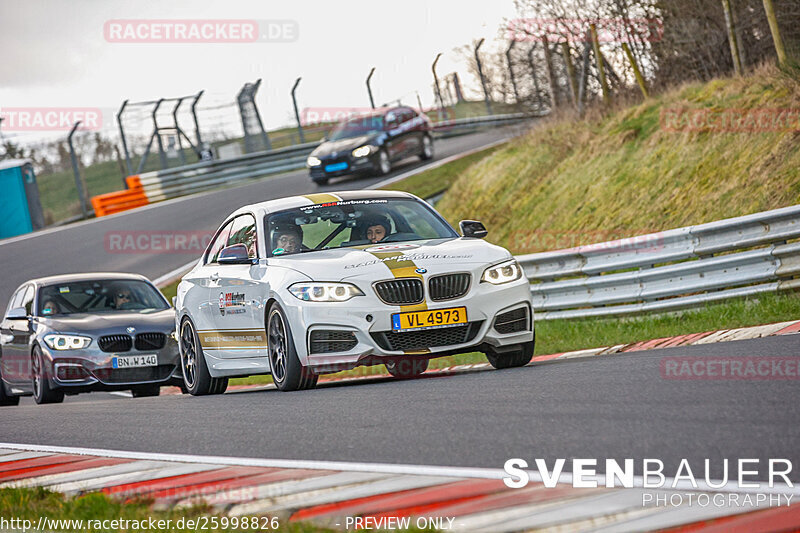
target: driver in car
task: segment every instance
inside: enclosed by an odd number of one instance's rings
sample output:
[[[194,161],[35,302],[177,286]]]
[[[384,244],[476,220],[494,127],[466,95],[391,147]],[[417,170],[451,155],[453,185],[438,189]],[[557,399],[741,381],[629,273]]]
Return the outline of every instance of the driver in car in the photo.
[[[131,292],[129,288],[125,287],[121,287],[114,290],[112,294],[114,298],[114,307],[117,309],[124,309],[129,308],[133,300]]]
[[[366,228],[365,237],[373,244],[380,242],[387,237],[386,236],[390,234],[391,230],[391,224],[386,216],[376,215],[367,219],[364,224]]]
[[[302,229],[298,226],[290,226],[276,229],[273,238],[273,255],[290,254],[300,252],[302,245]]]

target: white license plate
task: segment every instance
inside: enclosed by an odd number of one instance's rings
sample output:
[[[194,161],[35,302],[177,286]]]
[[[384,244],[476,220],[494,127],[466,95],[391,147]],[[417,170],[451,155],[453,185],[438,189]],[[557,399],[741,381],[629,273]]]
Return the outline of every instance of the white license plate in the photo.
[[[146,355],[118,357],[112,357],[112,365],[114,369],[121,368],[144,367],[153,366],[157,366],[157,355],[153,354]]]

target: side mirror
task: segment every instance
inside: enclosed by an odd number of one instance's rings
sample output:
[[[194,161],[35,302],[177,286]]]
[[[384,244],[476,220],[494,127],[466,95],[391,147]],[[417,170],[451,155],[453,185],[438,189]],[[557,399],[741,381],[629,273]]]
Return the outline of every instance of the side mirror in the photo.
[[[10,310],[6,318],[8,320],[26,320],[30,317],[27,314],[26,309],[22,307],[18,307]]]
[[[243,244],[235,244],[230,246],[229,246],[222,249],[218,257],[218,262],[221,264],[253,264],[254,261],[249,256],[247,247]]]
[[[327,135],[326,135],[321,138],[320,143],[323,143],[328,142],[329,139]]]
[[[462,235],[469,238],[485,238],[489,232],[480,221],[468,220],[461,220],[459,225]]]

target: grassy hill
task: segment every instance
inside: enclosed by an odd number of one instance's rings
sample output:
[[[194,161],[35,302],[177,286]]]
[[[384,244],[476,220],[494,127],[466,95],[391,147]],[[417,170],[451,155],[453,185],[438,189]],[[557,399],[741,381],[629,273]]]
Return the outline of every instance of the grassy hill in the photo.
[[[489,229],[489,240],[508,247],[513,253],[541,251],[597,242],[693,224],[701,223],[800,203],[800,81],[794,76],[765,65],[748,76],[686,85],[640,104],[579,122],[555,119],[496,151],[467,168],[436,206],[451,222],[470,217],[482,220]],[[794,114],[782,115],[789,128],[780,126],[777,131],[759,131],[756,123],[747,123],[738,131],[684,129],[686,111],[722,117],[740,116],[742,112],[782,109],[794,108]]]

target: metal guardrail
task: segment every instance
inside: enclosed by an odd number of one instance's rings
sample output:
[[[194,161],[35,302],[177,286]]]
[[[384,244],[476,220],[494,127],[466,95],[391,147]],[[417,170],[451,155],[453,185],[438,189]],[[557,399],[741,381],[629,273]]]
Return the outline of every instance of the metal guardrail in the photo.
[[[652,234],[563,250],[517,256],[530,282],[536,318],[545,320],[629,315],[651,311],[671,311],[736,297],[800,288],[800,279],[792,279],[800,273],[800,242],[786,243],[800,237],[800,205]]]
[[[137,176],[149,203],[186,195],[240,181],[303,168],[309,153],[320,144],[315,142],[273,150],[249,154],[230,159],[198,163],[165,170],[149,172]],[[504,125],[542,116],[538,114],[515,113],[515,114],[463,118],[434,124],[434,131],[437,136],[465,133],[474,129]]]

